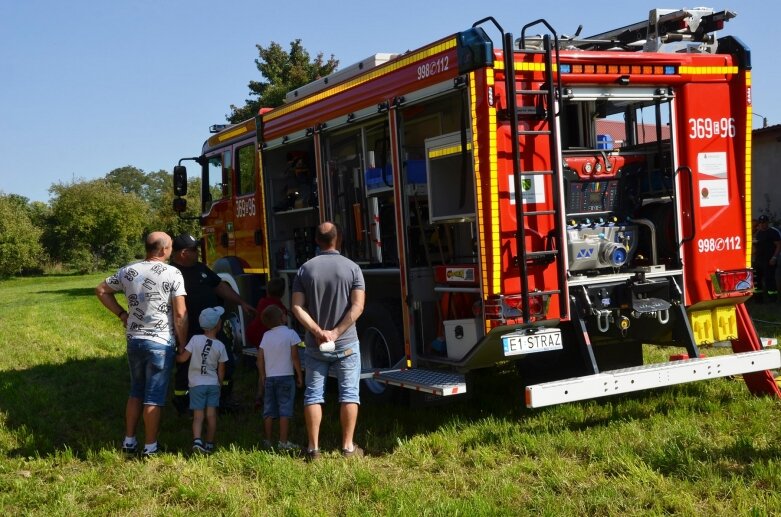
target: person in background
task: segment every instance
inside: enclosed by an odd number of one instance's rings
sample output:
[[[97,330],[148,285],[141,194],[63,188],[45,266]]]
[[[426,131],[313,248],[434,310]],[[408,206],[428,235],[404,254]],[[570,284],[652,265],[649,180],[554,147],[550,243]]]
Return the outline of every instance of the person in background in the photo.
[[[363,456],[363,450],[353,442],[360,401],[359,388],[361,368],[360,347],[355,323],[363,311],[365,299],[365,282],[360,267],[339,253],[339,230],[333,222],[325,222],[316,227],[315,240],[321,251],[319,255],[309,260],[300,267],[293,283],[291,311],[306,330],[304,413],[308,438],[308,446],[305,457],[309,462],[320,458],[319,437],[325,384],[330,368],[334,367],[338,380],[340,409],[341,437],[341,452],[344,457]]]
[[[127,351],[130,370],[131,386],[125,412],[125,436],[122,446],[123,453],[134,454],[137,450],[136,428],[143,414],[145,434],[144,457],[153,456],[160,451],[157,440],[161,416],[161,407],[165,405],[169,380],[174,361],[177,340],[182,347],[187,339],[187,319],[185,299],[186,293],[182,276],[179,270],[166,264],[171,254],[172,244],[170,236],[163,232],[151,232],[145,240],[146,257],[143,261],[124,266],[97,286],[96,294],[101,303],[121,320],[126,329]],[[116,299],[116,292],[124,292],[129,309],[124,309]]]
[[[258,397],[263,397],[263,413],[265,438],[264,445],[271,448],[273,429],[273,419],[279,419],[279,441],[277,447],[281,450],[297,449],[299,447],[289,441],[289,422],[292,417],[296,388],[303,385],[301,368],[298,351],[298,346],[301,342],[299,335],[294,331],[286,326],[287,318],[286,313],[276,305],[270,305],[260,314],[264,324],[268,329],[264,334],[259,346],[257,358],[257,366],[259,374]]]
[[[203,309],[199,316],[199,324],[204,333],[192,336],[185,347],[179,349],[176,359],[179,363],[189,362],[188,372],[190,408],[193,412],[193,420],[192,427],[194,452],[210,454],[214,451],[214,442],[217,425],[217,414],[220,402],[220,393],[225,371],[225,364],[228,359],[225,345],[216,337],[221,327],[221,317],[224,313],[222,306]],[[206,421],[206,443],[202,438],[204,416]]]
[[[268,329],[264,324],[260,316],[267,306],[274,305],[278,307],[287,315],[287,309],[282,301],[285,290],[285,281],[281,278],[274,278],[269,280],[266,286],[266,295],[259,300],[255,310],[257,315],[247,328],[247,345],[258,347],[264,334]]]
[[[194,315],[188,321],[187,340],[201,332],[197,317],[205,308],[222,306],[225,301],[241,307],[250,314],[255,314],[254,307],[240,298],[231,286],[206,265],[199,261],[199,241],[189,234],[181,234],[174,239],[171,264],[181,271],[187,293],[186,303],[188,314]],[[176,369],[173,402],[179,413],[184,413],[188,407],[188,363],[180,363]],[[231,408],[230,400],[232,389],[232,374],[234,362],[232,346],[225,333],[221,332],[218,337],[225,344],[228,355],[228,362],[221,392],[221,409]]]
[[[777,298],[776,272],[778,259],[781,252],[781,231],[770,224],[768,216],[763,214],[758,219],[757,229],[754,234],[754,268],[756,272],[755,295],[755,301],[759,302],[768,301],[775,302]]]

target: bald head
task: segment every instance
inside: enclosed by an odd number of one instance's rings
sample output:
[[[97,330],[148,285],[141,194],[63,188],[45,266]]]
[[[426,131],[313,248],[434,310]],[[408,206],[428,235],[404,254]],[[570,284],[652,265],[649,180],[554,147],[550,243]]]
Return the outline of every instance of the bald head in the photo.
[[[157,231],[149,234],[145,240],[146,260],[158,260],[167,261],[171,253],[172,241],[170,237],[166,232]]]
[[[331,250],[336,248],[338,235],[338,229],[336,225],[329,221],[327,221],[322,223],[317,227],[315,235],[315,240],[322,250]]]

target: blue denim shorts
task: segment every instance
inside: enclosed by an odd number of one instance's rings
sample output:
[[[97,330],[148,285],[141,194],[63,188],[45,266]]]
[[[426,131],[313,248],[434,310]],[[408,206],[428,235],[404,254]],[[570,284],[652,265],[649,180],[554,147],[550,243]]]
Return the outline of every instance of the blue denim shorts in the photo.
[[[189,408],[192,410],[202,410],[209,407],[218,408],[220,400],[220,386],[216,385],[200,385],[189,388],[189,395],[190,403]]]
[[[127,351],[131,382],[130,397],[141,399],[144,405],[164,406],[167,396],[167,392],[175,357],[175,346],[171,345],[165,345],[149,340],[133,338],[127,340]]]
[[[307,347],[305,353],[305,379],[304,406],[324,403],[324,393],[326,380],[329,373],[329,369],[333,368],[338,381],[339,403],[355,403],[360,404],[359,389],[361,369],[360,350],[360,343],[356,342],[351,344],[339,346],[332,352],[322,352],[312,347]]]
[[[263,418],[278,418],[282,417],[289,418],[293,416],[293,409],[296,390],[295,377],[291,375],[289,376],[284,376],[266,377],[264,388],[264,403]]]

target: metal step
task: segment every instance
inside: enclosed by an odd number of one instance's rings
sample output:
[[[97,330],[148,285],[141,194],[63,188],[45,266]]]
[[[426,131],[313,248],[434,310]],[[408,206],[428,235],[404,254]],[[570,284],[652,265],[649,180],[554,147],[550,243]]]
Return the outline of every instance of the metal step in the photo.
[[[535,408],[607,396],[728,376],[773,369],[781,368],[781,351],[774,349],[731,354],[713,357],[689,359],[602,372],[598,374],[526,386],[526,407]]]
[[[466,393],[466,385],[464,376],[456,373],[419,369],[400,369],[398,370],[386,370],[376,371],[373,376],[374,380],[390,385],[441,396],[448,396]]]

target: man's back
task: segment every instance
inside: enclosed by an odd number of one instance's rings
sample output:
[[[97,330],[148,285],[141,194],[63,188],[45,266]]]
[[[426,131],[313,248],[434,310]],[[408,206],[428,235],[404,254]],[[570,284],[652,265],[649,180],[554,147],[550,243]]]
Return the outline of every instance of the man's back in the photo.
[[[171,341],[174,330],[172,300],[173,296],[182,296],[186,294],[181,274],[177,269],[159,261],[142,261],[120,268],[117,273],[106,279],[106,284],[116,292],[121,291],[125,293],[128,303],[127,336],[148,339],[165,344]]]
[[[327,251],[308,261],[301,268],[293,283],[293,291],[304,293],[308,312],[321,328],[331,329],[336,327],[350,307],[351,303],[351,292],[356,289],[361,290],[365,289],[363,276],[359,266],[336,251]],[[357,332],[354,325],[339,337],[337,343],[351,343],[358,340]],[[306,337],[308,346],[316,346],[317,344],[309,341],[314,338],[308,333]]]
[[[221,282],[220,277],[204,264],[197,261],[193,266],[184,266],[172,261],[171,265],[180,271],[187,291],[187,296],[185,300],[188,314],[200,314],[203,309],[210,307],[222,306],[223,302],[217,295],[215,291],[216,286]],[[198,324],[197,318],[190,318],[188,321],[188,336],[192,336],[201,332],[200,326]]]

